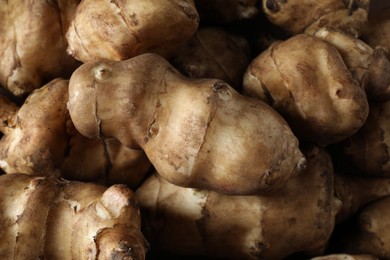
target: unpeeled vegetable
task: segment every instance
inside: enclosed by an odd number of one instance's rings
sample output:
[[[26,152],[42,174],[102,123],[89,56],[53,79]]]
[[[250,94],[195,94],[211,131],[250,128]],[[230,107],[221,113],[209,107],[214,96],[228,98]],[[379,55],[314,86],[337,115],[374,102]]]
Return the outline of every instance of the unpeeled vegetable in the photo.
[[[150,243],[152,248],[159,253],[163,252],[181,256],[196,255],[222,259],[282,259],[294,253],[300,252],[312,255],[322,255],[332,232],[336,221],[342,221],[353,214],[362,206],[374,200],[390,194],[390,180],[383,179],[361,180],[356,181],[355,177],[334,175],[331,158],[326,151],[317,147],[307,148],[305,154],[308,159],[308,165],[305,172],[288,181],[282,189],[263,196],[229,196],[210,191],[178,187],[156,176],[150,177],[136,192],[136,197],[139,202],[143,219],[144,233]]]
[[[71,182],[42,177],[36,177],[20,174],[8,174],[0,176],[0,224],[2,235],[0,242],[0,255],[2,259],[125,259],[145,259],[147,245],[140,230],[140,214],[135,201],[133,192],[124,185],[115,185],[108,188],[91,183]]]
[[[94,181],[110,185],[116,183],[124,183],[135,189],[144,177],[151,164],[142,150],[131,149],[124,146],[116,140],[111,139],[93,140],[85,137],[76,131],[70,119],[66,104],[68,100],[68,80],[60,79],[55,79],[30,94],[20,108],[4,96],[0,96],[0,118],[2,122],[0,130],[4,135],[0,141],[0,167],[7,173],[21,173],[33,175],[64,177],[74,180],[87,181]]]
[[[363,124],[367,118],[369,107],[365,92],[357,83],[346,66],[340,54],[334,46],[313,36],[300,34],[283,41],[276,42],[254,59],[248,67],[243,80],[243,90],[245,94],[262,99],[273,107],[288,121],[293,131],[300,139],[323,145],[339,142],[355,133]]]
[[[154,0],[132,1],[114,0],[116,1],[94,0],[84,0],[79,5],[73,18],[66,36],[69,44],[68,52],[77,59],[84,62],[94,60],[104,59],[117,60],[124,60],[143,53],[151,52],[155,52],[165,56],[170,56],[196,32],[199,22],[199,17],[194,5],[193,0]]]
[[[0,28],[0,84],[14,95],[19,96],[25,96],[49,81],[57,77],[68,77],[79,64],[74,58],[67,54],[66,50],[67,46],[65,35],[71,19],[80,0],[36,1],[32,1],[16,0],[12,1],[0,0],[0,15],[1,19]]]
[[[74,72],[70,80],[68,109],[73,122],[78,131],[88,137],[115,137],[123,144],[130,147],[143,149],[151,162],[160,174],[169,181],[182,186],[209,189],[231,194],[251,194],[268,191],[283,184],[291,177],[299,173],[304,169],[306,160],[298,148],[298,141],[283,118],[262,101],[241,95],[223,81],[211,79],[190,79],[183,76],[162,57],[155,54],[144,54],[122,62],[110,61],[101,61],[85,63]]]

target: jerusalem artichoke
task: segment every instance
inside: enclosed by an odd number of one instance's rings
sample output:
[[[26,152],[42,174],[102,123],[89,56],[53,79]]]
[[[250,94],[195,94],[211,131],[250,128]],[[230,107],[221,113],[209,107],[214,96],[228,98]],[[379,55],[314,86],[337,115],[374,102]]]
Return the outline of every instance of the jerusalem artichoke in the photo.
[[[145,259],[147,245],[140,230],[140,213],[135,201],[133,192],[124,185],[115,185],[108,188],[90,183],[72,182],[43,177],[36,177],[20,174],[8,174],[0,176],[0,218],[2,237],[0,241],[0,258],[5,259],[100,259]]]
[[[125,61],[101,61],[85,63],[74,72],[70,80],[68,106],[71,118],[77,130],[86,137],[114,137],[126,146],[143,149],[151,162],[160,174],[169,181],[180,186],[210,189],[229,194],[251,194],[268,191],[284,183],[291,177],[303,170],[306,161],[298,147],[298,142],[283,118],[262,101],[240,95],[223,81],[210,79],[189,79],[183,76],[158,54],[144,54]]]

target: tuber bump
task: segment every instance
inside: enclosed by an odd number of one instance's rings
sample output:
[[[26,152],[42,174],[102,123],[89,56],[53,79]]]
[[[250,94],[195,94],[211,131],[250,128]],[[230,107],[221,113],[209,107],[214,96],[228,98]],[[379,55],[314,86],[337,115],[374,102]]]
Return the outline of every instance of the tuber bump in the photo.
[[[144,233],[151,245],[152,250],[184,256],[197,255],[221,259],[281,259],[295,253],[300,252],[312,255],[319,255],[323,253],[334,227],[335,221],[341,221],[346,219],[348,214],[353,214],[362,206],[379,198],[390,195],[390,181],[379,179],[355,182],[355,178],[350,176],[343,176],[341,180],[336,180],[341,177],[333,174],[333,168],[331,158],[325,150],[317,147],[304,148],[308,163],[305,171],[287,182],[283,189],[261,196],[232,196],[219,194],[211,191],[178,187],[157,176],[150,177],[135,193],[140,206]],[[368,190],[367,195],[359,195],[370,183],[372,187]],[[344,186],[334,185],[333,176],[338,184],[344,181]]]
[[[114,137],[127,147],[142,148],[158,172],[170,182],[182,186],[209,189],[231,194],[253,194],[259,192],[265,192],[284,183],[291,177],[299,173],[305,166],[305,159],[298,147],[298,141],[282,117],[262,101],[241,95],[223,81],[211,79],[190,79],[183,76],[158,54],[144,54],[125,61],[100,61],[85,63],[74,72],[70,80],[68,106],[71,118],[77,130],[86,137]]]
[[[144,259],[148,247],[140,230],[140,214],[132,191],[124,185],[115,185],[108,188],[95,184],[90,183],[72,182],[43,177],[36,177],[20,174],[8,174],[0,176],[0,219],[2,234],[0,242],[0,255],[2,259],[139,259]]]
[[[276,42],[254,59],[248,67],[243,80],[243,90],[246,95],[257,97],[271,105],[285,118],[298,138],[318,144],[325,145],[338,142],[354,134],[363,124],[367,117],[369,108],[366,94],[353,78],[336,48],[327,42],[312,36],[300,34],[283,41]]]
[[[1,19],[0,28],[0,84],[14,95],[19,96],[25,96],[49,81],[57,77],[68,77],[79,64],[79,63],[66,52],[67,44],[65,37],[65,33],[69,25],[70,20],[80,0],[36,1],[28,1],[14,0],[12,1],[0,0],[0,15]]]
[[[359,39],[353,37],[338,30],[326,28],[321,28],[313,34],[315,36],[328,42],[337,48],[343,59],[346,65],[351,72],[354,78],[365,91],[369,100],[372,101],[385,101],[390,99],[390,62],[387,56],[386,50],[382,47],[377,47],[373,48]]]
[[[108,185],[119,183],[128,184],[131,188],[136,188],[147,173],[150,163],[143,151],[125,147],[116,140],[103,139],[99,140],[93,140],[85,137],[76,131],[70,119],[66,104],[68,100],[68,80],[55,79],[30,94],[20,108],[14,103],[0,95],[0,118],[2,122],[0,130],[4,135],[0,141],[0,167],[7,173],[23,173],[33,175],[50,175],[58,177],[63,177],[74,180],[99,182]]]
[[[69,44],[68,52],[77,59],[84,62],[94,60],[104,59],[117,60],[124,60],[143,53],[150,52],[156,52],[165,56],[170,56],[180,46],[190,39],[197,30],[199,21],[199,17],[194,5],[193,0],[154,0],[132,1],[114,0],[110,1],[100,0],[84,0],[79,4],[66,36]]]

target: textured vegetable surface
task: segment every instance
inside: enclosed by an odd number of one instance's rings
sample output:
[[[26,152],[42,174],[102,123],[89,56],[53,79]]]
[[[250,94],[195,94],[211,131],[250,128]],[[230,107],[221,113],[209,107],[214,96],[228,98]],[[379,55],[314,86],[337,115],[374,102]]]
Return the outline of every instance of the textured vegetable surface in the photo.
[[[144,259],[147,247],[140,229],[140,214],[135,202],[133,192],[124,185],[116,185],[109,188],[90,183],[61,181],[42,177],[34,177],[20,174],[0,175],[0,219],[2,234],[0,241],[0,258],[5,259],[117,259]]]
[[[192,0],[146,0],[140,1],[134,0],[130,1],[118,0],[113,1],[99,0],[83,0],[77,8],[76,13],[67,33],[67,38],[69,45],[68,52],[82,62],[101,59],[124,60],[143,53],[150,52],[156,52],[162,55],[169,56],[175,51],[177,47],[186,42],[197,30],[199,21],[199,17]]]
[[[202,79],[192,80],[184,77],[165,60],[156,54],[144,54],[123,62],[103,61],[86,63],[73,73],[70,81],[68,106],[72,120],[79,132],[89,137],[115,137],[125,146],[144,149],[151,162],[160,174],[169,181],[178,185],[216,190],[223,193],[242,194],[250,194],[267,191],[283,183],[303,169],[306,161],[299,149],[297,140],[284,120],[271,108],[261,101],[240,95],[223,81]]]

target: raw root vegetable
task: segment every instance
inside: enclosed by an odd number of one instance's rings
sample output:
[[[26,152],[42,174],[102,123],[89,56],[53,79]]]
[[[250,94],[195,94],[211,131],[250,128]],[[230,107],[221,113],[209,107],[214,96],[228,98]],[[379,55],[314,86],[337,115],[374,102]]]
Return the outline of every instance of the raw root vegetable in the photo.
[[[382,47],[378,47],[372,48],[361,40],[355,38],[338,30],[322,28],[314,33],[315,36],[335,46],[341,55],[346,65],[354,78],[365,91],[369,100],[376,101],[385,101],[390,99],[390,62],[387,57],[387,51]]]
[[[135,189],[139,187],[141,183],[145,178],[151,165],[144,152],[138,149],[131,149],[123,145],[117,140],[112,138],[98,139],[90,139],[85,137],[76,131],[71,134],[69,142],[70,147],[68,155],[65,157],[60,169],[62,177],[66,179],[93,182],[109,185],[117,184],[119,183],[128,185],[131,189]]]
[[[367,21],[368,12],[370,0],[325,0],[321,1],[313,0],[263,0],[263,9],[266,16],[272,23],[282,28],[293,35],[305,32],[310,34],[322,27],[331,27],[340,29],[356,37],[360,35],[360,32]]]
[[[140,229],[140,213],[135,201],[133,192],[124,185],[114,185],[109,188],[91,183],[72,182],[42,177],[36,177],[20,174],[8,174],[0,176],[0,223],[2,234],[0,241],[0,255],[2,259],[139,259],[144,259],[147,248],[146,243]]]
[[[13,0],[13,1],[0,0],[0,15],[1,19],[0,28],[0,84],[14,95],[21,96],[25,96],[49,81],[57,77],[68,77],[79,64],[79,63],[66,52],[67,44],[64,34],[68,28],[70,20],[80,0],[36,1]]]
[[[179,46],[183,44],[194,35],[198,27],[199,17],[194,5],[193,0],[157,0],[127,1],[117,0],[113,1],[99,0],[83,0],[77,8],[76,13],[67,32],[67,38],[69,45],[68,52],[77,59],[84,62],[94,60],[106,59],[115,60],[124,60],[146,52],[155,52],[165,56],[169,56],[173,54]]]
[[[23,173],[33,175],[40,175],[62,177],[74,180],[99,182],[108,185],[119,183],[128,184],[131,188],[136,188],[145,176],[151,164],[142,150],[131,149],[124,146],[116,140],[105,139],[101,140],[92,140],[83,136],[75,130],[70,118],[66,105],[68,98],[68,80],[56,79],[31,93],[20,108],[3,96],[0,97],[0,118],[2,122],[0,130],[4,135],[0,141],[0,167],[7,173]]]
[[[347,229],[341,234],[339,244],[344,252],[360,254],[370,254],[379,258],[380,259],[389,259],[390,257],[389,217],[390,211],[390,196],[373,202],[362,209],[359,213],[355,221],[351,225],[350,229]]]
[[[298,141],[283,118],[262,101],[241,95],[223,81],[211,79],[190,79],[183,76],[162,57],[155,54],[144,54],[123,62],[109,61],[101,61],[85,63],[74,72],[70,80],[68,108],[74,125],[79,132],[88,137],[114,137],[127,147],[142,148],[158,172],[170,182],[180,186],[209,189],[229,194],[251,194],[268,191],[283,184],[290,178],[301,172],[305,167],[306,160],[298,148]]]
[[[224,80],[238,90],[242,87],[242,77],[250,61],[250,47],[248,41],[244,38],[218,27],[207,27],[198,30],[192,39],[172,56],[172,65],[185,75],[191,78],[212,78]]]
[[[21,108],[15,109],[16,105],[11,110],[9,107],[1,106],[1,110],[6,111],[10,114],[15,113],[7,118],[2,118],[1,131],[5,134],[0,141],[0,167],[7,173],[44,174],[53,174],[58,178],[60,175],[59,168],[65,155],[68,140],[67,133],[67,123],[69,116],[66,104],[68,97],[68,81],[60,79],[54,79],[43,87],[35,90],[25,101]]]
[[[358,168],[362,174],[369,176],[377,176],[390,177],[390,157],[388,152],[390,145],[390,124],[389,120],[390,114],[390,101],[380,103],[371,103],[369,115],[365,123],[359,131],[348,139],[347,139],[342,142],[344,153],[348,161]]]
[[[200,17],[202,21],[208,22],[216,24],[226,24],[242,20],[255,18],[259,13],[258,0],[194,0],[197,9],[199,13]]]
[[[164,252],[182,256],[195,255],[221,259],[281,259],[297,252],[306,253],[310,255],[321,255],[333,230],[336,219],[342,220],[347,218],[346,214],[354,214],[358,208],[367,203],[390,194],[390,181],[379,179],[355,182],[355,178],[348,176],[335,176],[336,183],[344,182],[345,186],[333,185],[333,168],[331,159],[325,150],[313,146],[305,152],[308,162],[307,168],[304,173],[288,181],[284,188],[263,196],[231,196],[219,194],[212,191],[182,188],[169,183],[157,176],[150,177],[136,192],[136,197],[141,209],[144,234],[151,244],[151,248],[158,253]],[[365,195],[363,191],[371,182],[372,188],[368,189]]]
[[[366,95],[362,88],[355,81],[336,48],[327,42],[312,36],[300,34],[283,41],[275,43],[253,60],[245,73],[243,83],[243,90],[245,94],[262,99],[278,111],[287,121],[298,138],[316,143],[321,145],[325,145],[338,142],[354,134],[363,124],[368,114],[369,107]]]

